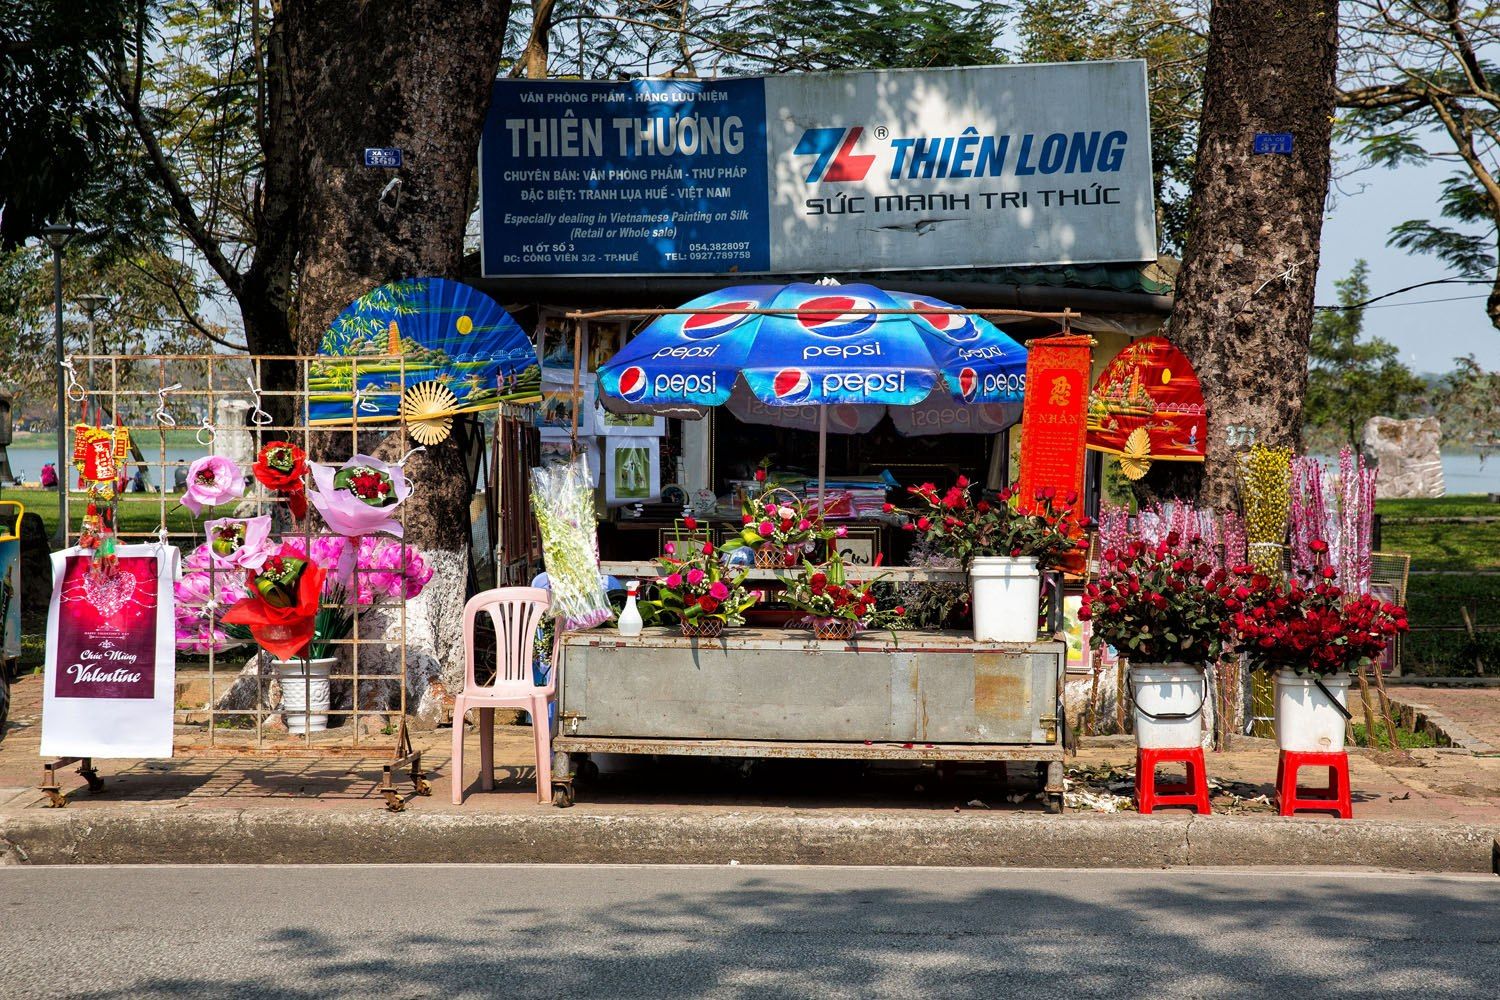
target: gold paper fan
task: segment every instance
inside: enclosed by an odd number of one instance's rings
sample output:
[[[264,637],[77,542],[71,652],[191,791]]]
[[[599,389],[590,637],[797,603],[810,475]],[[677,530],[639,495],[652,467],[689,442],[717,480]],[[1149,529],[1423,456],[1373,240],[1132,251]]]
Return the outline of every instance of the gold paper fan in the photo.
[[[1144,427],[1136,427],[1127,438],[1120,459],[1121,470],[1128,479],[1135,481],[1143,477],[1151,467],[1149,434]]]
[[[425,381],[407,389],[402,398],[401,412],[406,421],[412,438],[422,445],[435,445],[447,439],[451,433],[457,398],[447,387],[436,381]]]

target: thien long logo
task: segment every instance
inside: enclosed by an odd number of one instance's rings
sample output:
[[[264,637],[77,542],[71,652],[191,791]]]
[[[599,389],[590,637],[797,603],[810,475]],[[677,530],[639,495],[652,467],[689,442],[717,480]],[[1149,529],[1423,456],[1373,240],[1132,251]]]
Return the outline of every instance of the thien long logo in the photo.
[[[862,181],[876,160],[875,154],[857,155],[854,150],[863,132],[863,126],[847,128],[813,128],[805,130],[794,150],[794,155],[810,155],[816,157],[806,177],[806,183]]]

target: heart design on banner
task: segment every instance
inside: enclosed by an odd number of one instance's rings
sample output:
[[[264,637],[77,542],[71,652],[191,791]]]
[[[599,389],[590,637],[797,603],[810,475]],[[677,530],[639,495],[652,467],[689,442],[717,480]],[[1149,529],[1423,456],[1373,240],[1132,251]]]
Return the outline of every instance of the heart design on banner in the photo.
[[[83,581],[83,589],[85,597],[104,619],[111,619],[133,598],[136,587],[136,579],[131,573],[116,571],[106,576],[91,572],[85,573]]]

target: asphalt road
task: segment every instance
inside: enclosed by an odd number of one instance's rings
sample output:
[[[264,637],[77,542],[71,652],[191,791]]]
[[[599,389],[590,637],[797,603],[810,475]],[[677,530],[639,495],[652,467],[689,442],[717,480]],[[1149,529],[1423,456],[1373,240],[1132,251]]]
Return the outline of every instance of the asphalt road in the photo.
[[[1398,996],[1495,998],[1500,995],[1500,878],[1221,870],[1126,871],[844,868],[455,866],[36,868],[0,868],[0,997],[652,997],[1109,997],[1113,998]]]

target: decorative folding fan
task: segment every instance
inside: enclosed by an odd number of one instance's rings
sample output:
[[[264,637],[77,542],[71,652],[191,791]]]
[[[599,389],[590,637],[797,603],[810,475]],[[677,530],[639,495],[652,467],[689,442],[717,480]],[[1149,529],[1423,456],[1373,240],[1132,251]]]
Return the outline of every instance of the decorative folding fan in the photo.
[[[316,424],[347,422],[357,413],[359,422],[393,420],[404,414],[417,441],[432,444],[449,436],[454,414],[492,408],[501,402],[526,402],[539,398],[540,368],[531,340],[511,316],[489,297],[461,283],[439,278],[410,278],[382,285],[356,300],[335,318],[319,346],[320,360],[309,368],[310,422]]]
[[[401,412],[406,421],[408,430],[412,438],[422,445],[435,445],[446,439],[451,433],[454,413],[457,407],[457,400],[452,391],[437,382],[427,380],[406,390],[401,405]]]
[[[1137,427],[1127,436],[1124,447],[1120,453],[1120,467],[1125,476],[1132,481],[1141,479],[1151,467],[1150,446],[1150,436],[1144,427]]]

